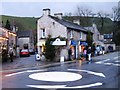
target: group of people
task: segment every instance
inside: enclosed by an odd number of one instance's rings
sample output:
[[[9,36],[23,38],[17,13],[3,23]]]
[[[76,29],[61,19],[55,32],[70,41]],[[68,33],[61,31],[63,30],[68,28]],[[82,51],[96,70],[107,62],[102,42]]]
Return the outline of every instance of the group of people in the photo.
[[[86,47],[83,49],[83,53],[81,57],[83,57],[87,60],[90,61],[92,60],[91,56],[92,58],[92,51],[91,47]]]
[[[91,57],[93,56],[97,56],[101,54],[104,54],[105,53],[105,49],[104,46],[97,45],[97,46],[88,47],[84,47],[83,51],[83,55],[86,59],[87,60],[91,61],[92,60]]]
[[[87,61],[91,61],[92,60],[92,56],[96,56],[102,54],[106,53],[105,52],[105,48],[103,46],[97,45],[96,46],[94,45],[92,46],[82,46],[82,48],[80,56],[81,58]],[[71,47],[68,51],[68,59],[71,60],[72,56],[72,52]]]
[[[14,53],[13,48],[9,48],[8,52],[6,48],[4,49],[3,47],[2,52],[2,62],[7,62],[7,61],[10,56],[10,61],[13,62],[13,57]]]
[[[85,60],[89,60],[90,62],[92,53],[91,47],[86,48],[86,46],[83,50],[83,53],[81,57],[83,57],[87,59]],[[68,59],[71,60],[72,58],[72,52],[71,47],[68,51]]]

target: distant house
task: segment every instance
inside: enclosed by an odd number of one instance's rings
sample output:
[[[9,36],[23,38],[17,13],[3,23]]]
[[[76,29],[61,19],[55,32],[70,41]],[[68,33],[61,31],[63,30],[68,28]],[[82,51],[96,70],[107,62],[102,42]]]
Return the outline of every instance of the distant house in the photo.
[[[112,47],[114,51],[115,49],[116,51],[116,46],[114,42],[113,41],[113,34],[112,33],[110,34],[106,34],[102,35],[104,36],[104,43],[107,51],[109,51],[109,47]]]
[[[17,45],[19,45],[20,49],[23,49],[25,44],[26,45],[28,46],[28,49],[34,49],[34,38],[33,31],[31,30],[18,30],[17,32],[18,38]]]
[[[104,46],[104,41],[103,43],[104,38],[103,37],[98,30],[97,26],[94,22],[93,25],[90,27],[83,27],[92,32],[93,32],[93,44],[94,42],[97,46],[98,45]]]
[[[62,13],[57,13],[53,15],[55,16],[50,15],[50,9],[43,9],[43,15],[38,19],[37,24],[37,41],[38,49],[38,53],[42,53],[43,51],[44,46],[43,48],[44,44],[45,46],[46,37],[47,39],[48,35],[51,35],[52,38],[55,38],[59,36],[61,37],[65,37],[67,39],[66,43],[67,42],[65,50],[62,50],[67,52],[65,52],[64,53],[64,57],[67,57],[67,53],[68,48],[70,48],[71,46],[72,50],[72,54],[74,58],[77,58],[79,54],[80,51],[81,53],[81,49],[79,49],[80,45],[81,47],[80,42],[85,42],[86,44],[86,37],[88,33],[88,31],[83,27],[75,23],[73,23],[69,21],[64,20],[62,17]]]

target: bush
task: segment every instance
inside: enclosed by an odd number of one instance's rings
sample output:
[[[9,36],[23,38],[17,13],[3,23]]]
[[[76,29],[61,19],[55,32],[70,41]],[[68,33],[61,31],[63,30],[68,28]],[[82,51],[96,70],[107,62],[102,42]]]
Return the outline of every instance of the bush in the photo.
[[[49,61],[53,61],[55,56],[55,45],[54,47],[51,43],[52,39],[49,37],[48,37],[45,44],[45,55],[46,59],[51,60]]]

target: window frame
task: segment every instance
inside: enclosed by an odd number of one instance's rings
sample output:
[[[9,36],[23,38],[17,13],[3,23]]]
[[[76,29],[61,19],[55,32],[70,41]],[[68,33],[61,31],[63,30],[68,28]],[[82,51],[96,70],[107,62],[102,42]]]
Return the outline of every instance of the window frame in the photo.
[[[79,34],[81,40],[82,38],[82,32],[80,30]]]
[[[42,30],[42,38],[45,38],[46,34],[45,29],[44,27]]]

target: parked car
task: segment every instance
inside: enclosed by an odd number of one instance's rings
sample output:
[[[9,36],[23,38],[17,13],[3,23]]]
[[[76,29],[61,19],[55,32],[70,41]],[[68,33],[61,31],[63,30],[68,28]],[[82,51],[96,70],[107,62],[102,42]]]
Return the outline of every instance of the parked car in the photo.
[[[30,53],[28,49],[22,49],[20,52],[20,57],[24,56],[28,56],[29,58],[30,54]]]
[[[34,49],[29,49],[30,54],[35,54],[35,53]]]

